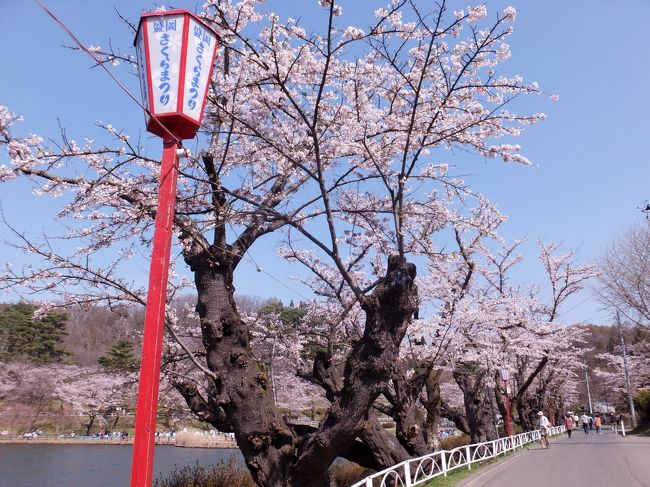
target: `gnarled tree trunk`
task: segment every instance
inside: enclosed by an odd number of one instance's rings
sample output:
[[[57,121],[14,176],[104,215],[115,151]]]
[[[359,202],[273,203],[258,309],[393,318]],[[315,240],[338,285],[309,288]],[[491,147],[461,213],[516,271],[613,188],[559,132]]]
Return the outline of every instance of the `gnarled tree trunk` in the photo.
[[[213,262],[206,251],[192,263],[198,295],[196,308],[199,315],[208,366],[217,376],[210,408],[215,418],[222,411],[234,433],[247,465],[256,483],[261,486],[282,486],[289,475],[298,438],[285,421],[273,401],[268,373],[255,358],[250,347],[248,327],[239,316],[234,300],[233,272],[230,266]]]
[[[442,401],[440,389],[440,378],[442,374],[442,369],[432,370],[427,378],[425,386],[426,390],[426,396],[425,407],[427,414],[425,425],[425,437],[430,451],[440,450],[441,446],[440,440],[438,434],[439,433],[438,422],[441,416],[442,405]]]
[[[470,366],[464,364],[454,369],[453,375],[456,382],[460,388],[463,394],[466,420],[469,428],[469,433],[472,443],[478,443],[490,440],[490,425],[492,422],[492,418],[489,406],[485,401],[483,396],[484,386],[484,371],[478,370],[474,372]]]
[[[400,367],[393,376],[394,394],[386,394],[392,405],[391,414],[396,424],[396,437],[412,456],[420,456],[431,453],[437,440],[437,421],[440,415],[439,372],[433,371],[430,363],[424,363],[415,369],[411,377],[407,378],[404,368]],[[427,395],[422,409],[421,395],[426,386]]]
[[[368,446],[384,444],[384,448],[366,456],[368,463],[377,468],[384,468],[404,458],[404,452],[395,441],[393,451],[386,450],[388,436],[369,419],[370,408],[390,379],[406,329],[417,306],[417,287],[414,282],[416,273],[415,266],[396,256],[389,257],[387,274],[369,296],[363,298],[362,307],[367,315],[364,336],[354,344],[345,364],[342,386],[319,428],[311,432],[299,431],[286,423],[273,401],[270,381],[267,372],[255,358],[250,347],[248,328],[239,315],[235,305],[232,267],[224,257],[217,260],[209,249],[195,254],[190,261],[198,293],[197,311],[199,315],[208,366],[215,376],[210,396],[204,399],[192,386],[179,384],[178,388],[194,412],[220,429],[234,431],[239,446],[255,481],[260,487],[329,487],[328,469],[336,458],[349,452],[356,441],[366,442]]]
[[[417,287],[414,282],[416,274],[415,266],[399,256],[389,256],[386,275],[370,296],[363,299],[362,307],[366,313],[366,324],[362,338],[354,344],[347,358],[344,370],[344,384],[339,396],[332,405],[318,431],[309,438],[299,454],[288,485],[328,487],[321,473],[326,471],[342,449],[354,441],[363,427],[372,405],[390,379],[403,337],[417,307]]]

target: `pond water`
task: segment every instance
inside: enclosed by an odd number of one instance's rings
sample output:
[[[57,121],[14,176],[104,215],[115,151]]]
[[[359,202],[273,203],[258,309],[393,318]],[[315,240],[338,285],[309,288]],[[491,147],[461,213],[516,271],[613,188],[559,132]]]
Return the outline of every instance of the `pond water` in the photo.
[[[130,485],[130,480],[132,445],[57,445],[1,444],[0,449],[0,487],[124,487]],[[215,464],[222,460],[226,463],[232,456],[239,462],[243,462],[240,450],[224,449],[183,448],[172,446],[156,446],[153,479],[166,478],[177,467],[197,464],[204,466]]]

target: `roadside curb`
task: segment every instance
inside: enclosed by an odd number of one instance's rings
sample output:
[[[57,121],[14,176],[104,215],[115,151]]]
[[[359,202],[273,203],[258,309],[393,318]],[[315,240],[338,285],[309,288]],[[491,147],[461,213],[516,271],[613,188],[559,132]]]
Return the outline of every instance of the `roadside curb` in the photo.
[[[475,474],[468,477],[460,481],[455,487],[476,487],[474,483],[479,480],[488,473],[498,467],[505,465],[519,457],[524,453],[529,451],[529,447],[523,447],[519,451],[515,451],[512,455],[502,460],[500,460],[490,465],[486,465],[479,471]]]

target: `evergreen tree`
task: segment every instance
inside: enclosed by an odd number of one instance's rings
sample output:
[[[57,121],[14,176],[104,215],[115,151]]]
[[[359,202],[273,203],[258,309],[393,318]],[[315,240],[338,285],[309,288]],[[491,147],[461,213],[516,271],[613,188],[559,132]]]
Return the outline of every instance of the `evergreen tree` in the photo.
[[[127,371],[135,369],[139,366],[139,359],[135,356],[132,343],[126,340],[121,340],[116,344],[104,355],[98,358],[98,363],[105,368],[108,372]]]
[[[27,303],[15,303],[17,304],[0,305],[0,360],[25,360],[41,364],[53,362],[59,362],[71,353],[64,349],[62,344],[63,338],[67,335],[66,326],[67,315],[62,313],[49,313],[41,319],[34,319],[33,315],[37,307]]]
[[[302,307],[295,307],[292,302],[289,307],[285,307],[282,302],[278,300],[267,304],[261,307],[259,311],[260,316],[274,313],[278,314],[280,319],[285,325],[296,326],[300,320],[306,315],[306,309]]]

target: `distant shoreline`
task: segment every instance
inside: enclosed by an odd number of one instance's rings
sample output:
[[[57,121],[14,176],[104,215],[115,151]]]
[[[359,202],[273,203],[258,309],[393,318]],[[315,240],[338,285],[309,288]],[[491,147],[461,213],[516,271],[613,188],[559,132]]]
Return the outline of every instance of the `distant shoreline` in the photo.
[[[133,445],[133,438],[124,439],[114,438],[116,439],[106,438],[60,438],[48,437],[26,438],[17,438],[0,438],[0,445],[5,444],[46,444],[69,445]],[[166,446],[164,445],[175,446],[182,448],[203,448],[226,449],[237,449],[238,447],[235,441],[216,441],[212,446],[200,446],[177,444],[173,441],[167,441],[166,439],[161,441],[156,441],[155,445]]]

